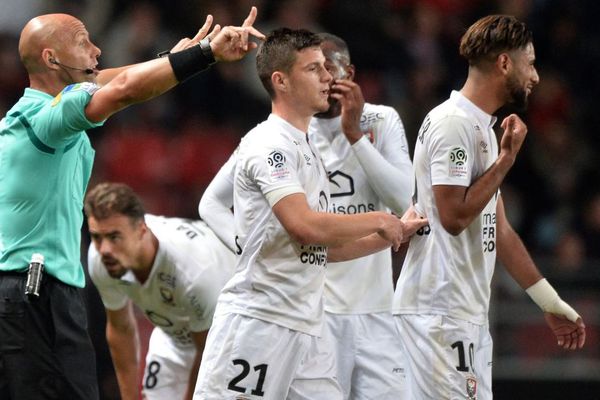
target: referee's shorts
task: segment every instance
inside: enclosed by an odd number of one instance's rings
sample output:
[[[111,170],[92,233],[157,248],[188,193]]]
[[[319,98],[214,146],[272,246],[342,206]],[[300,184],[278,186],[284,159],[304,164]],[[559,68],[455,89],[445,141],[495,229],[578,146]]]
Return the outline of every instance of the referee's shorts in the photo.
[[[25,294],[26,273],[0,271],[0,391],[2,399],[10,400],[57,399],[72,399],[90,400],[99,399],[96,372],[96,363],[94,351],[87,329],[87,316],[80,289],[68,285],[44,273],[39,299],[30,300]]]

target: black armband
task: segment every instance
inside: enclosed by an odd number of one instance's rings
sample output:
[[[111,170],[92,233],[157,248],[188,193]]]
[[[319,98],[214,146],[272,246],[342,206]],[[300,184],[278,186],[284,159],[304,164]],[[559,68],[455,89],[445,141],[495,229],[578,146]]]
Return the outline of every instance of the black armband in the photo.
[[[204,41],[204,38],[200,43],[182,51],[168,54],[169,61],[171,65],[176,78],[180,83],[200,72],[208,68],[208,67],[216,62],[212,53],[208,40]]]

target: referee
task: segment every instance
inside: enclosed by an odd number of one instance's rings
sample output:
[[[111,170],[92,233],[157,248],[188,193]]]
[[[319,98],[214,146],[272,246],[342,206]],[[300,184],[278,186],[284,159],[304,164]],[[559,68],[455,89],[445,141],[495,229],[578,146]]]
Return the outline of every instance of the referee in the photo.
[[[90,177],[94,155],[86,130],[102,125],[108,117],[129,105],[158,96],[217,61],[236,61],[257,46],[248,40],[249,34],[262,39],[262,34],[252,27],[257,11],[254,6],[242,27],[216,27],[208,34],[213,18],[209,15],[194,39],[184,38],[164,57],[136,65],[100,71],[97,67],[101,51],[91,41],[83,22],[67,14],[53,14],[38,16],[27,23],[20,36],[19,54],[29,76],[30,84],[21,98],[0,122],[0,391],[3,399],[98,399],[94,351],[87,332],[86,314],[80,291],[85,282],[80,259],[80,234],[84,194]],[[25,292],[27,266],[33,253],[41,253],[46,261],[39,296],[27,296]]]

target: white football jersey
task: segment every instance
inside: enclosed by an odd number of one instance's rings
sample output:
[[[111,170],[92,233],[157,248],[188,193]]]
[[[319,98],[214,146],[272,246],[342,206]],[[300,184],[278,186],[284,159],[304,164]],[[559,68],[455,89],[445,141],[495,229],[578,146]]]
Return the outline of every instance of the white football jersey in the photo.
[[[391,211],[373,188],[365,171],[341,128],[341,116],[332,119],[312,118],[309,128],[309,136],[319,151],[329,175],[331,199],[328,211],[341,214],[353,214],[374,211]],[[325,287],[325,310],[332,313],[369,313],[387,311],[391,309],[393,293],[391,250],[385,250],[368,256],[349,261],[328,264]],[[390,107],[365,103],[361,117],[360,128],[371,144],[391,166],[396,168],[403,174],[412,176],[412,166],[403,125],[397,112]],[[397,181],[389,181],[384,184],[396,187],[395,196],[404,197],[401,203],[410,204],[410,187],[402,189]]]
[[[218,296],[224,285],[233,274],[235,263],[235,256],[202,221],[160,217],[147,214],[145,218],[146,223],[160,243],[148,280],[141,285],[130,270],[118,280],[110,277],[101,261],[101,257],[92,243],[88,251],[88,267],[91,279],[97,287],[105,307],[111,310],[120,309],[126,305],[128,298],[141,309],[153,325],[161,329],[179,345],[193,346],[189,333],[204,331],[210,327]]]
[[[240,253],[234,276],[226,285],[220,298],[216,313],[231,312],[270,322],[295,330],[317,336],[321,335],[323,310],[323,290],[328,247],[316,245],[301,245],[292,239],[271,210],[271,204],[275,204],[279,198],[272,198],[277,192],[286,195],[294,193],[304,193],[311,209],[324,212],[328,209],[329,196],[327,176],[318,153],[308,142],[307,135],[272,113],[268,119],[250,131],[242,140],[238,150],[234,179],[234,214],[237,245]]]
[[[490,297],[490,285],[496,258],[496,208],[498,192],[494,195],[484,209],[463,232],[456,236],[449,234],[441,224],[431,185],[455,185],[468,187],[494,163],[498,156],[498,144],[493,128],[496,118],[479,109],[459,92],[453,91],[449,99],[432,110],[426,117],[420,129],[415,149],[414,162],[416,186],[414,195],[418,212],[428,218],[429,225],[418,232],[411,240],[407,255],[396,288],[393,309],[393,314],[435,314],[446,315],[479,324],[486,324]]]

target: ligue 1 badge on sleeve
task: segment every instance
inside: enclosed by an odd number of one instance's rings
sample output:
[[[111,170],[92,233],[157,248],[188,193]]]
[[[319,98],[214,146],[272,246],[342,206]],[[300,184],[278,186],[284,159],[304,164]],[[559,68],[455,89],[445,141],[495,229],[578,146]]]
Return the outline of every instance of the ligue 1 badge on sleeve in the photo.
[[[474,376],[470,376],[466,378],[466,385],[467,399],[470,400],[477,400],[477,381],[475,377]]]

